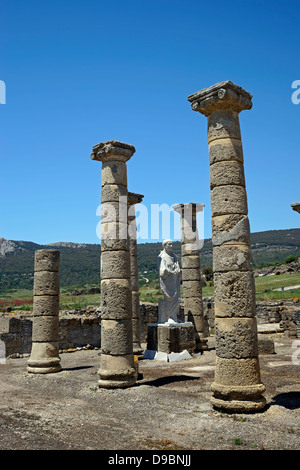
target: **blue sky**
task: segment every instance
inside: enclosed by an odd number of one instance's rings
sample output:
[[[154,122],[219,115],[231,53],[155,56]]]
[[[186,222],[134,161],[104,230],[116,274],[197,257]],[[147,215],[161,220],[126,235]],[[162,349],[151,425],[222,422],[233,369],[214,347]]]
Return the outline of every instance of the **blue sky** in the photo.
[[[192,0],[79,0],[2,0],[0,6],[0,79],[6,83],[6,105],[0,105],[1,208],[0,213],[0,236],[13,240],[25,240],[43,244],[61,241],[100,243],[95,230],[100,218],[95,214],[100,201],[101,163],[89,159],[93,145],[113,138],[135,145],[136,153],[128,163],[128,190],[144,194],[144,204],[150,209],[151,204],[173,204],[192,201],[205,204],[204,223],[204,238],[211,237],[208,149],[205,117],[191,110],[186,96],[224,80],[231,80],[253,94],[253,109],[240,114],[251,232],[300,227],[300,217],[289,205],[300,200],[299,179],[299,144],[300,106],[292,103],[292,81],[300,80],[299,59],[299,1],[267,1],[233,0],[208,2]]]

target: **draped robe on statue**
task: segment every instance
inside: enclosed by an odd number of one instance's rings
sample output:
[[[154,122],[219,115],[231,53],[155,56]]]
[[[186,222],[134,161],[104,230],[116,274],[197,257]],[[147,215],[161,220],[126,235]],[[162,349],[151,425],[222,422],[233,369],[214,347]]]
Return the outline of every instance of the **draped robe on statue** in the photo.
[[[176,255],[173,253],[167,253],[164,249],[159,255],[157,259],[159,280],[160,287],[164,295],[164,299],[158,303],[158,323],[165,323],[171,320],[171,321],[178,322],[178,318],[180,301],[180,284],[181,278],[180,267]]]

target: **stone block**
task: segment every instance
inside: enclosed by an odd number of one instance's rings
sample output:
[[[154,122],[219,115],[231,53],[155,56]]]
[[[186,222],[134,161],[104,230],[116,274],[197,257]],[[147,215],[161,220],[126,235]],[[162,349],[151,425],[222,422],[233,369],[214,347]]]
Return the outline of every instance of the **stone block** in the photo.
[[[37,295],[39,296],[34,296],[33,303],[33,315],[36,316],[51,316],[58,315],[59,313],[59,296],[57,295]]]
[[[241,139],[241,135],[239,122],[238,113],[229,109],[221,109],[211,113],[208,117],[208,128],[207,126],[208,143],[218,139],[230,138]]]
[[[115,279],[111,280],[101,280],[101,317],[104,321],[104,319],[119,319],[132,318],[132,300],[131,283],[130,279]]]
[[[242,214],[247,215],[248,211],[247,199],[247,195],[244,186],[239,186],[230,185],[228,186],[218,186],[214,187],[211,191],[211,213],[212,217],[229,214]]]
[[[182,281],[201,281],[201,272],[199,268],[182,268]]]
[[[130,279],[130,255],[129,251],[106,251],[101,253],[101,279]]]
[[[147,349],[160,351],[168,354],[172,352],[181,352],[186,350],[192,353],[195,348],[195,332],[193,324],[181,324],[171,325],[149,324],[148,327]]]
[[[191,269],[191,268],[195,269],[195,268],[200,270],[200,258],[199,253],[198,255],[188,256],[182,256],[181,261],[182,270],[183,269]]]
[[[129,318],[128,320],[102,320],[101,325],[101,350],[103,354],[120,355],[124,355],[132,353],[132,322]]]
[[[256,312],[255,291],[255,287],[253,273],[248,271],[243,272],[237,271],[233,271],[231,272],[214,274],[214,297],[215,317],[254,317]]]
[[[59,320],[57,316],[40,316],[38,317],[34,317],[33,327],[32,340],[34,342],[57,342],[59,337]]]
[[[244,358],[240,359],[232,358],[221,358],[216,355],[215,382],[217,388],[221,385],[228,386],[228,393],[229,395],[235,391],[237,392],[238,396],[247,395],[247,386],[255,386],[260,384],[260,375],[259,362],[258,358]],[[261,393],[261,389],[259,386],[259,396]],[[251,396],[254,393],[252,389]],[[245,389],[243,392],[243,386]]]
[[[218,162],[210,166],[210,188],[212,189],[217,186],[228,185],[236,185],[245,186],[245,180],[243,163],[236,161],[225,161],[221,162]]]
[[[37,250],[35,253],[35,261],[34,270],[38,272],[39,271],[53,271],[58,272],[59,270],[60,253],[59,250],[45,249],[41,250]]]
[[[212,240],[213,246],[218,246],[224,243],[237,243],[235,242],[244,243],[250,245],[250,227],[248,218],[246,215],[238,214],[229,214],[227,215],[221,215],[212,217],[211,221],[212,223]]]
[[[127,165],[123,162],[106,161],[102,163],[101,180],[101,185],[103,186],[106,184],[111,184],[127,186]]]
[[[215,324],[216,344],[216,353],[219,357],[226,358],[233,358],[238,359],[256,357],[258,356],[257,331],[256,318],[216,318]]]
[[[214,272],[242,271],[252,271],[252,262],[251,249],[249,245],[238,243],[240,244],[224,244],[220,246],[213,246],[213,266]]]
[[[39,271],[34,273],[34,296],[45,295],[55,295],[55,296],[59,294],[59,272]]]
[[[242,144],[241,140],[225,138],[224,139],[220,139],[212,141],[209,145],[209,157],[210,165],[213,165],[214,163],[226,161],[231,161],[235,160],[236,161],[243,162],[243,151]]]
[[[201,299],[202,293],[202,288],[201,281],[199,280],[192,280],[190,281],[185,281],[182,286],[183,294],[183,298],[185,299],[191,297],[200,297]]]
[[[122,202],[127,204],[128,193],[127,188],[126,186],[118,184],[106,184],[102,187],[101,194],[101,204],[108,202],[118,202],[116,203]],[[119,198],[121,197],[122,199]]]
[[[101,236],[101,253],[107,251],[115,251],[122,250],[129,251],[128,225],[126,224],[128,223],[109,222],[104,221],[100,224]]]

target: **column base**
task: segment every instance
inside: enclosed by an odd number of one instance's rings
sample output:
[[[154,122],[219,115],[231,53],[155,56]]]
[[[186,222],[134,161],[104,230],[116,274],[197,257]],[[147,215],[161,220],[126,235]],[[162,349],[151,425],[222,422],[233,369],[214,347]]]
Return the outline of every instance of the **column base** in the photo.
[[[27,372],[35,374],[44,374],[60,372],[62,369],[61,365],[59,364],[51,366],[43,366],[39,367],[27,366]]]
[[[137,378],[137,372],[136,368],[131,368],[127,370],[105,370],[99,369],[98,373],[100,377],[98,384],[99,388],[106,388],[110,389],[119,388],[126,388],[135,385]]]
[[[44,374],[49,373],[58,372],[63,369],[60,364],[59,349],[59,342],[33,342],[32,345],[31,355],[28,361],[27,366],[27,371],[31,373],[39,374]]]
[[[214,393],[211,398],[211,402],[214,407],[227,411],[238,412],[251,412],[263,409],[266,405],[266,399],[261,395],[265,392],[265,387],[263,384],[259,384],[246,386],[231,386],[214,383],[211,385],[211,389]]]
[[[211,403],[215,408],[230,412],[241,413],[251,412],[255,412],[263,409],[266,405],[266,399],[263,397],[258,398],[254,398],[251,400],[241,400],[225,399],[217,398],[213,396],[211,399]]]

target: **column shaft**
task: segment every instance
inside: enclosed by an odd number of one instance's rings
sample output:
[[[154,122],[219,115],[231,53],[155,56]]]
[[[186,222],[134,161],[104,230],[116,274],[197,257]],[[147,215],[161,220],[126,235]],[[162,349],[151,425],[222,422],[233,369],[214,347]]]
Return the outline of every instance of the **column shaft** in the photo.
[[[250,233],[243,161],[243,155],[239,119],[239,111],[252,108],[251,95],[231,82],[223,82],[188,97],[193,109],[200,112],[208,117],[208,135],[210,171],[214,285],[216,333],[216,360],[215,379],[212,385],[213,394],[212,404],[218,408],[238,412],[253,411],[263,408],[266,402],[262,394],[265,388],[260,379],[257,339],[255,287],[251,260]]]
[[[204,206],[202,204],[190,203],[185,204],[179,204],[173,207],[174,210],[180,213],[181,219],[181,248],[182,284],[185,321],[193,323],[195,329],[196,351],[201,351],[207,349],[207,340],[205,337],[205,325],[203,312],[202,289],[200,254],[200,244],[197,226],[197,212],[202,211]]]
[[[59,352],[59,260],[60,252],[57,250],[36,250],[35,255],[34,281],[33,318],[32,349],[27,368],[28,372],[33,373],[49,373],[61,371]]]
[[[143,195],[129,192],[128,195],[128,221],[129,225],[128,229],[130,248],[130,261],[131,273],[132,295],[132,318],[133,340],[133,354],[142,357],[144,351],[141,345],[141,323],[140,312],[139,289],[138,260],[137,234],[136,223],[135,204],[139,203],[143,200]]]
[[[134,367],[132,325],[132,294],[127,214],[127,200],[128,196],[126,163],[135,151],[133,146],[116,141],[109,141],[94,146],[91,158],[102,162],[101,217],[101,353],[98,386],[105,388],[123,388],[133,385],[136,381],[136,372]]]

